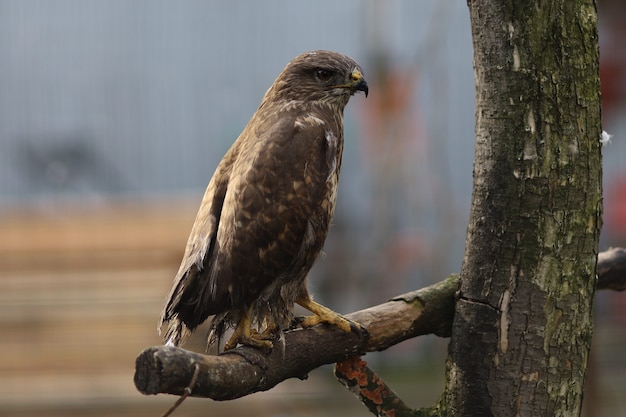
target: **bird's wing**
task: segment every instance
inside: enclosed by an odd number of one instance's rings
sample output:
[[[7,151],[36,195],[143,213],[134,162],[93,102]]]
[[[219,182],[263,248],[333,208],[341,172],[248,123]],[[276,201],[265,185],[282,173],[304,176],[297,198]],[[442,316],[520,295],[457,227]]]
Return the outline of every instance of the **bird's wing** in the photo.
[[[259,132],[258,140],[246,142],[242,147],[238,159],[234,165],[225,199],[216,241],[215,259],[211,273],[211,285],[214,291],[221,294],[227,292],[232,306],[250,305],[268,285],[296,276],[307,263],[309,268],[323,243],[330,214],[324,207],[328,207],[327,197],[329,172],[334,169],[336,148],[326,138],[327,129],[325,125],[305,125],[296,123],[296,115],[283,116],[265,132]]]
[[[233,164],[236,159],[238,150],[238,142],[235,142],[220,162],[205,192],[188,240],[182,261],[162,311],[158,327],[159,331],[164,323],[173,320],[168,331],[168,340],[172,333],[176,333],[179,342],[182,334],[183,330],[178,316],[182,309],[199,301],[193,299],[198,296],[203,280],[201,272],[204,268],[206,262],[213,250],[223,204]]]

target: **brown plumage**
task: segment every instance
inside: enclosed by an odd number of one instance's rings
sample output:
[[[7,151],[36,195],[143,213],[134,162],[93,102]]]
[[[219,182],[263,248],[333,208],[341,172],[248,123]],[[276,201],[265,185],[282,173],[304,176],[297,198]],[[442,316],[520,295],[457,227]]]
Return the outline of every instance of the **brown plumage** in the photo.
[[[162,313],[159,328],[167,322],[166,344],[180,346],[194,329],[213,314],[210,341],[220,337],[226,328],[236,325],[236,330],[224,349],[230,349],[240,343],[265,349],[271,349],[273,333],[291,326],[293,304],[298,303],[315,314],[300,323],[306,327],[322,322],[334,324],[346,331],[360,327],[311,300],[305,279],[324,243],[334,211],[343,144],[343,111],[351,96],[358,91],[369,92],[359,65],[345,55],[327,51],[313,51],[298,56],[288,64],[265,95],[260,105],[243,131],[219,164],[207,188],[186,246],[185,253]]]

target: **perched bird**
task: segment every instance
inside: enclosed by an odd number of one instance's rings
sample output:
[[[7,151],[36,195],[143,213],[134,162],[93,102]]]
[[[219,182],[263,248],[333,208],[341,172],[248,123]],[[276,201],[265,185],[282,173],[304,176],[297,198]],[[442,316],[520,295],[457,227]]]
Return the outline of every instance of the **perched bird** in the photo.
[[[159,329],[167,323],[166,344],[180,346],[193,330],[210,316],[214,316],[210,326],[209,343],[219,339],[227,328],[235,327],[234,333],[223,349],[227,350],[241,344],[269,350],[276,333],[292,326],[294,302],[314,313],[299,322],[304,328],[323,323],[334,324],[345,331],[360,330],[360,326],[312,300],[306,285],[306,277],[325,241],[334,211],[343,146],[343,111],[351,96],[360,90],[368,95],[368,86],[358,64],[347,56],[334,52],[318,50],[305,53],[289,62],[266,93],[252,118],[219,164],[207,188],[187,243],[183,259],[162,312]]]

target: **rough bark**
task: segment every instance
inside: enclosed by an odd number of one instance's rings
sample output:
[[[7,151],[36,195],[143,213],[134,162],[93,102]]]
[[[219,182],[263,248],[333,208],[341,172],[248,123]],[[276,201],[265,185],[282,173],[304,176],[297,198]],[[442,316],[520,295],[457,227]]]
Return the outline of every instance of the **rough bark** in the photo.
[[[359,357],[354,357],[342,362],[336,363],[334,373],[338,380],[359,398],[372,414],[381,417],[397,417],[414,416],[413,412],[381,378],[366,365],[368,364]]]
[[[469,4],[473,38],[476,87],[476,142],[472,207],[447,365],[447,382],[440,406],[442,415],[487,416],[573,416],[580,413],[584,378],[592,334],[592,308],[598,240],[601,224],[600,100],[599,95],[597,19],[594,1],[527,1],[471,0]]]

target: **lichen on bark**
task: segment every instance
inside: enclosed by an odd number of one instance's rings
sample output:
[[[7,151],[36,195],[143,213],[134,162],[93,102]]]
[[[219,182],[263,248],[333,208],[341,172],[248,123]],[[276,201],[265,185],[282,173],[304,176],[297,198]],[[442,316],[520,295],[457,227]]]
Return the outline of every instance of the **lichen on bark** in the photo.
[[[452,331],[446,388],[440,405],[442,415],[577,415],[580,409],[583,383],[592,332],[592,307],[598,239],[601,223],[600,101],[599,96],[597,22],[593,1],[515,1],[471,0],[469,4],[473,38],[476,81],[476,149],[473,199],[459,294]]]

